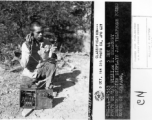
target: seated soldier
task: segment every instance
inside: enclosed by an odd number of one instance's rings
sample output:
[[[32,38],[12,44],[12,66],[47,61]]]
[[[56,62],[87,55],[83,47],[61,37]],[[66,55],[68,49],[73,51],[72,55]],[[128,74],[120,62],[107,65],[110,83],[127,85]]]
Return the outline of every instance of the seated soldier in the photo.
[[[43,80],[43,78],[46,82],[45,88],[48,89],[52,83],[53,78],[55,74],[56,68],[56,64],[55,60],[52,59],[52,55],[54,54],[55,47],[51,46],[51,43],[48,41],[43,39],[43,29],[42,25],[38,22],[33,22],[31,25],[31,33],[26,36],[26,40],[22,45],[22,52],[21,61],[21,65],[24,69],[22,75],[22,85],[26,85],[29,87],[36,82],[34,81],[37,80]]]

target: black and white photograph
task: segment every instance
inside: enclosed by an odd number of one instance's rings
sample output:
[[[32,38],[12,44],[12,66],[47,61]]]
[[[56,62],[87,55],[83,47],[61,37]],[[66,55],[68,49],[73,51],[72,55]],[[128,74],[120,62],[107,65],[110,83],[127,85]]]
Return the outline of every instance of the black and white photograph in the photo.
[[[62,120],[152,120],[152,112],[151,108],[152,104],[152,89],[151,85],[152,77],[152,9],[152,2],[149,0],[124,0],[126,1],[119,0],[115,1],[111,0],[74,1],[70,0],[66,1],[37,0],[31,1],[13,0],[9,1],[5,0],[1,0],[0,3],[0,119],[39,119]]]
[[[79,119],[87,120],[92,111],[92,106],[91,102],[92,98],[92,64],[93,46],[93,29],[94,25],[93,21],[94,17],[93,8],[94,1],[0,1],[0,119],[59,119],[63,120],[72,119]]]

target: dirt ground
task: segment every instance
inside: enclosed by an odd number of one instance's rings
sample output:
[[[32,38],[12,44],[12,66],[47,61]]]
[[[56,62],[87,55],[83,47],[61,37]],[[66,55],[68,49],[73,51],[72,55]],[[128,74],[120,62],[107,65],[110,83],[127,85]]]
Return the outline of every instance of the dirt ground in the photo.
[[[9,72],[7,71],[0,70],[0,119],[64,119],[62,120],[69,119],[88,119],[88,100],[89,80],[89,69],[90,59],[88,55],[72,54],[74,55],[70,55],[65,59],[67,59],[77,68],[71,71],[70,67],[66,65],[62,68],[57,70],[56,74],[55,79],[56,90],[59,90],[58,93],[57,97],[54,98],[53,103],[53,108],[51,109],[34,110],[29,116],[25,117],[22,116],[21,113],[23,109],[19,107],[19,96],[20,80],[20,76],[22,71]]]

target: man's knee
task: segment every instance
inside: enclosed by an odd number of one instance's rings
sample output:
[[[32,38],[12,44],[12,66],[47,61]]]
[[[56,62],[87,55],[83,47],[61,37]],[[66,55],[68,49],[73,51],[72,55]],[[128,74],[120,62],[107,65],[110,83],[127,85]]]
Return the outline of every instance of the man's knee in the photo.
[[[48,77],[51,75],[52,77],[54,72],[55,72],[56,68],[56,64],[48,63],[50,64],[47,64],[47,65],[46,77]]]

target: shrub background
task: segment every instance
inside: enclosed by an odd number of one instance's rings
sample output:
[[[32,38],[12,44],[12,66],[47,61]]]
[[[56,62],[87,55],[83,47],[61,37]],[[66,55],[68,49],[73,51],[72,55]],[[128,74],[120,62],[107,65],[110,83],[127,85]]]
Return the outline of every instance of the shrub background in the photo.
[[[90,52],[90,37],[91,31],[90,33],[91,25],[91,8],[92,2],[76,2],[50,1],[0,1],[0,48],[0,52],[3,52],[3,47],[7,45],[9,50],[10,46],[16,46],[23,43],[25,37],[29,32],[29,26],[32,21],[39,21],[44,25],[45,29],[45,35],[51,38],[56,38],[57,42],[58,49],[62,52]]]

